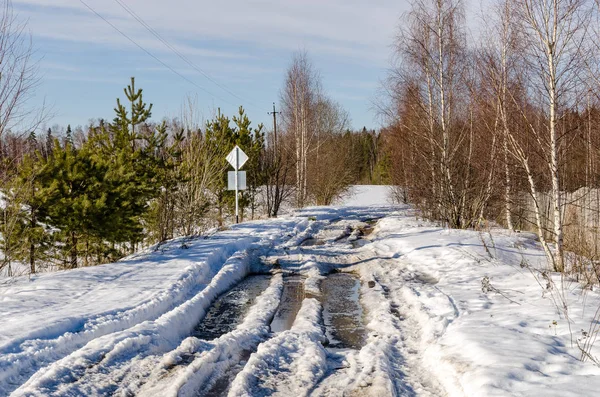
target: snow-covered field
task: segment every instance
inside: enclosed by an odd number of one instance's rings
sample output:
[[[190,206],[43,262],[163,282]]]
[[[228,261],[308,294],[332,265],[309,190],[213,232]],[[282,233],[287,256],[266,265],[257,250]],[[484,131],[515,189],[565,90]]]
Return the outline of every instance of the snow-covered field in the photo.
[[[157,250],[148,250],[114,264],[12,279],[0,287],[0,395],[29,396],[139,395],[144,396],[378,396],[594,396],[600,388],[600,367],[581,361],[576,343],[589,328],[600,302],[597,292],[582,292],[575,282],[563,282],[554,274],[535,270],[544,268],[544,254],[531,234],[448,230],[419,219],[414,209],[389,204],[385,187],[354,187],[354,194],[336,206],[308,208],[280,219],[243,223],[204,239],[171,241]],[[249,274],[268,274],[266,285],[254,295],[228,292]],[[227,327],[211,328],[214,338],[201,335],[221,318],[231,322]],[[591,354],[600,356],[600,349],[593,348]],[[570,322],[563,314],[566,303]]]

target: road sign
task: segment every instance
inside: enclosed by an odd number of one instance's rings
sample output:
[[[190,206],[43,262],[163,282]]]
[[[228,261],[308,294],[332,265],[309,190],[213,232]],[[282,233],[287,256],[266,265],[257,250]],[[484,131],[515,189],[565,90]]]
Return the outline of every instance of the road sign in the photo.
[[[244,171],[238,171],[238,175],[237,188],[239,190],[246,190],[246,172]],[[236,190],[235,176],[236,172],[234,171],[229,171],[228,174],[228,190]]]
[[[248,159],[248,157],[237,144],[232,151],[227,155],[226,159],[233,167],[235,171],[228,173],[228,190],[235,190],[235,209],[236,223],[239,223],[239,199],[238,190],[246,188],[246,176],[245,171],[238,171],[245,164]]]
[[[241,169],[248,159],[248,157],[242,150],[239,146],[236,145],[234,149],[230,152],[226,158],[229,163],[233,166],[235,170],[237,170]]]

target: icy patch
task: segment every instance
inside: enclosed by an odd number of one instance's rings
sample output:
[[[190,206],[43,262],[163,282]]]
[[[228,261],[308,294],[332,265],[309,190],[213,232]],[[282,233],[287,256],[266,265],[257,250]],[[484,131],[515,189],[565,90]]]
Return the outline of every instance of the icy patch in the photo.
[[[363,323],[363,310],[359,300],[360,298],[360,282],[356,276],[348,273],[333,273],[325,278],[321,284],[324,322],[326,329],[326,335],[329,341],[328,348],[350,348],[359,349],[365,343],[365,331]]]
[[[200,339],[211,340],[219,337],[235,329],[242,320],[247,311],[255,301],[256,297],[266,289],[269,285],[271,275],[249,275],[233,288],[218,298],[211,306],[203,320],[196,327],[192,336]]]
[[[304,277],[297,275],[292,275],[284,277],[283,294],[277,311],[270,326],[272,332],[277,333],[289,330],[292,326],[299,310],[300,310],[305,295],[304,286]]]

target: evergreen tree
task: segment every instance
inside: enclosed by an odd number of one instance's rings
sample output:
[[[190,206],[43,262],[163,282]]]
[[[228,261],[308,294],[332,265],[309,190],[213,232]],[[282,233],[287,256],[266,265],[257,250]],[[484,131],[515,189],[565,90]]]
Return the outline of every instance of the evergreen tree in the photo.
[[[80,238],[91,235],[97,235],[103,220],[101,216],[106,199],[106,195],[101,185],[102,175],[106,168],[94,163],[86,150],[77,151],[68,143],[64,148],[56,141],[52,154],[40,171],[38,179],[41,186],[40,195],[45,198],[45,213],[49,223],[60,230],[60,235],[66,242],[64,248],[68,257],[67,267],[74,268],[78,266],[79,250],[78,246]]]
[[[35,132],[36,131],[31,131],[28,138],[28,143],[30,147],[30,149],[32,149],[35,151],[37,144],[37,138]]]
[[[111,124],[102,124],[99,132],[89,139],[94,149],[94,163],[103,164],[107,169],[103,181],[105,189],[109,192],[107,196],[107,207],[112,209],[104,215],[119,224],[119,228],[109,227],[105,232],[105,237],[112,242],[129,242],[131,250],[135,249],[136,244],[143,240],[143,227],[142,220],[152,200],[160,194],[161,186],[161,173],[165,164],[163,156],[167,139],[166,128],[164,124],[156,128],[151,128],[147,123],[151,114],[152,105],[144,103],[141,89],[135,90],[135,81],[132,77],[131,84],[124,91],[129,102],[131,113],[117,98],[116,116]]]
[[[135,78],[131,76],[131,84],[127,86],[124,90],[125,95],[129,103],[130,111],[122,104],[119,98],[117,98],[117,107],[114,109],[117,115],[113,122],[115,127],[119,132],[124,134],[123,139],[130,142],[132,150],[136,151],[136,141],[139,137],[135,127],[145,122],[151,117],[152,103],[148,106],[143,100],[142,89],[135,89]]]
[[[237,115],[233,117],[234,127],[230,125],[230,119],[219,112],[216,118],[207,123],[206,134],[207,149],[216,155],[219,160],[219,176],[212,188],[218,212],[218,222],[221,227],[223,223],[225,210],[232,214],[235,204],[235,192],[227,190],[227,172],[232,168],[225,158],[230,151],[237,145],[248,155],[249,159],[243,168],[247,176],[247,191],[242,193],[239,202],[242,220],[244,216],[244,209],[250,205],[252,212],[256,207],[256,197],[258,188],[262,182],[263,175],[259,172],[261,154],[264,147],[264,135],[261,124],[257,129],[251,127],[251,123],[244,110],[241,106]]]
[[[106,245],[129,243],[132,250],[143,238],[143,226],[142,219],[148,209],[148,205],[160,192],[161,173],[167,166],[163,154],[167,136],[164,124],[156,130],[151,129],[144,135],[131,132],[138,130],[140,124],[147,122],[151,106],[147,106],[143,101],[141,90],[135,90],[133,83],[125,91],[131,103],[132,116],[118,99],[115,118],[111,124],[102,123],[99,128],[90,130],[90,136],[77,151],[68,140],[64,148],[56,143],[39,177],[43,195],[47,201],[47,215],[50,224],[58,228],[64,240],[69,267],[77,267],[80,253],[84,247],[87,257],[94,248],[99,256],[106,252]],[[142,143],[134,144],[136,138]]]
[[[48,128],[46,136],[44,157],[47,159],[52,153],[54,142],[51,128]]]
[[[72,147],[74,147],[74,142],[71,128],[70,124],[68,124],[66,132],[65,145],[69,145]]]
[[[5,219],[3,234],[7,232],[5,244],[11,245],[12,254],[16,259],[29,263],[31,273],[36,273],[37,269],[36,264],[40,258],[44,258],[49,245],[51,236],[39,221],[45,217],[46,197],[40,189],[40,175],[43,165],[43,158],[40,152],[33,151],[24,158],[14,179],[9,181],[6,191],[6,202],[5,213],[10,214],[14,219]],[[31,134],[29,140],[30,144],[34,145],[35,134]]]

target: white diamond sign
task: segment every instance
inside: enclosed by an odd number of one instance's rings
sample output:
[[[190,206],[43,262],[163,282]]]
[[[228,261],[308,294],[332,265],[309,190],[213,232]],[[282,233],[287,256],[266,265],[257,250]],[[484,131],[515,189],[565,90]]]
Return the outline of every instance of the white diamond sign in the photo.
[[[234,149],[228,154],[226,158],[229,163],[233,166],[235,170],[239,170],[245,163],[248,159],[248,157],[242,150],[239,146],[236,145]]]

